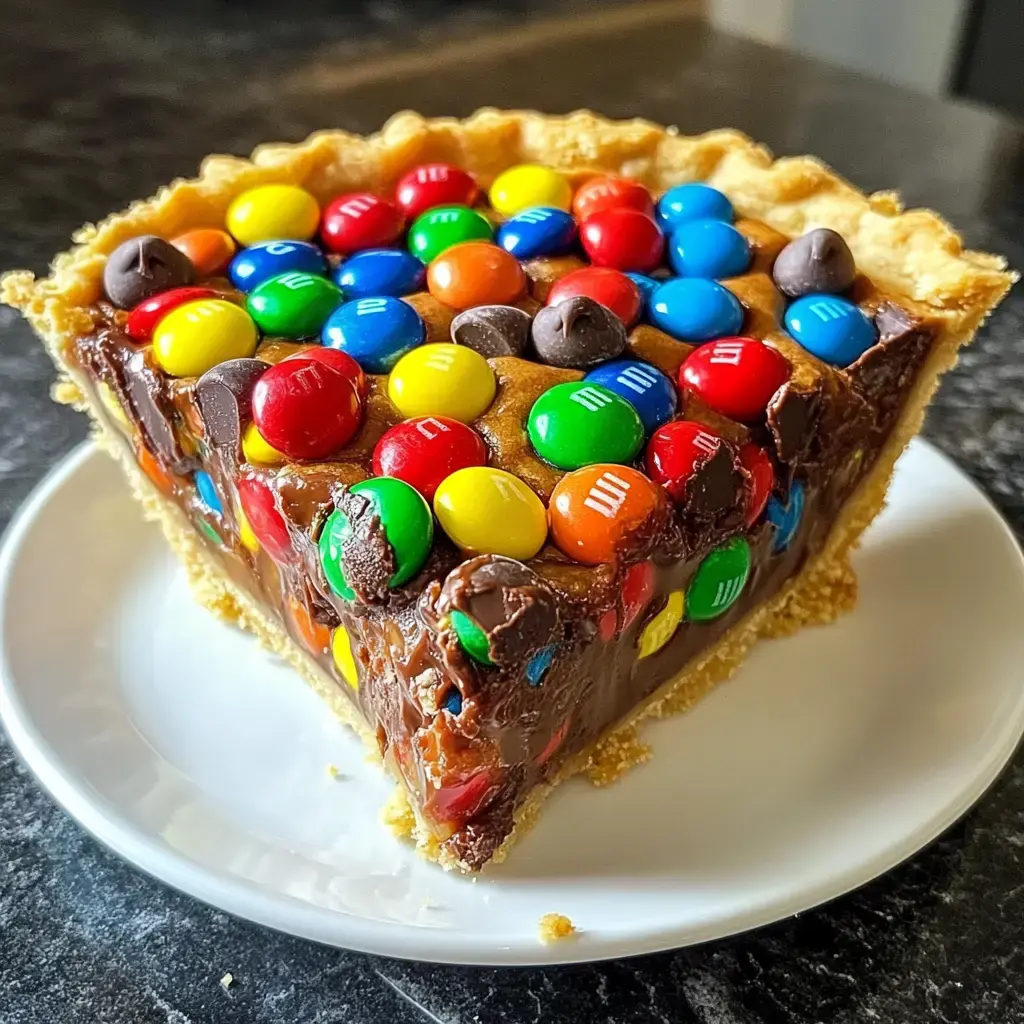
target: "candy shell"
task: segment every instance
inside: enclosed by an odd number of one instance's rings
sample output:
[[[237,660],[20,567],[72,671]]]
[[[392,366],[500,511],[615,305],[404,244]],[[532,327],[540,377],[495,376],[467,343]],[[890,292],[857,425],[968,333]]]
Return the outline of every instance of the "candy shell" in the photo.
[[[657,217],[666,232],[670,232],[682,223],[702,219],[716,219],[731,224],[735,215],[729,198],[718,190],[699,182],[693,182],[675,186],[667,191],[658,202]]]
[[[654,220],[637,210],[624,207],[613,207],[594,214],[581,223],[579,229],[581,245],[593,265],[611,267],[623,271],[649,272],[660,265],[665,250],[665,238]]]
[[[349,301],[361,298],[387,296],[399,297],[423,290],[426,279],[426,268],[422,262],[411,254],[403,250],[378,248],[361,251],[342,263],[335,272],[334,280]]]
[[[577,190],[573,199],[572,207],[573,213],[578,220],[582,221],[594,214],[613,208],[627,208],[636,210],[650,217],[654,216],[654,204],[650,192],[639,183],[626,178],[608,175],[602,175],[590,179]]]
[[[366,372],[380,374],[389,372],[403,356],[422,344],[426,334],[425,325],[413,306],[397,298],[385,296],[359,299],[344,304],[335,309],[324,325],[320,337],[324,346],[341,350],[356,360]]]
[[[432,343],[413,349],[401,358],[391,372],[388,382],[388,396],[404,417],[434,416],[450,418],[467,423],[482,415],[490,405],[496,392],[496,383],[493,371],[483,356],[467,347],[450,343]]]
[[[751,566],[751,552],[746,538],[736,537],[706,555],[691,581],[686,594],[686,614],[693,621],[709,621],[725,613],[740,597],[750,576]]]
[[[334,663],[344,681],[354,690],[358,690],[358,671],[352,648],[350,637],[345,627],[339,625],[333,632],[331,642],[331,650]]]
[[[737,276],[746,272],[751,262],[750,247],[745,237],[731,224],[716,219],[700,219],[686,222],[676,227],[671,236],[668,247],[668,257],[673,270],[680,276],[717,279]]]
[[[496,211],[506,217],[510,217],[524,209],[539,206],[549,206],[564,210],[570,209],[572,198],[572,189],[567,179],[557,171],[544,166],[533,164],[521,164],[505,170],[495,179],[489,191],[490,204]]]
[[[242,436],[242,450],[245,461],[253,465],[281,465],[288,461],[287,455],[273,447],[260,433],[255,423],[250,423],[245,429]]]
[[[229,276],[233,285],[240,291],[249,292],[266,281],[289,272],[299,272],[321,276],[327,273],[327,262],[321,250],[316,246],[304,241],[290,240],[275,240],[256,244],[241,250],[230,263]]]
[[[275,495],[265,483],[256,477],[242,477],[236,482],[242,509],[253,533],[263,547],[275,561],[288,564],[298,560],[298,555],[293,547],[287,524],[277,505]]]
[[[845,298],[824,294],[806,296],[795,301],[786,310],[784,320],[786,329],[803,347],[823,361],[835,366],[844,367],[854,362],[878,341],[876,327],[865,313]]]
[[[571,214],[554,207],[535,207],[520,212],[502,224],[497,230],[496,243],[520,261],[539,257],[565,255],[572,247],[577,233],[576,222]]]
[[[365,374],[357,361],[346,353],[338,349],[321,346],[311,346],[289,357],[285,361],[303,359],[321,362],[341,372],[351,380],[360,398],[365,398],[368,391],[368,382]]]
[[[295,340],[317,336],[332,312],[342,302],[342,295],[337,286],[324,277],[299,271],[291,271],[264,281],[249,293],[246,307],[264,334]]]
[[[430,292],[437,300],[460,311],[480,305],[507,305],[519,298],[526,289],[526,276],[517,258],[498,246],[485,242],[465,242],[448,248],[430,263],[427,270],[427,285]]]
[[[599,384],[626,399],[637,410],[646,432],[650,433],[674,415],[678,404],[678,396],[673,382],[655,366],[639,360],[621,359],[605,363],[589,372],[584,379],[588,382]]]
[[[126,332],[133,340],[144,343],[149,341],[156,326],[171,311],[188,302],[209,298],[218,298],[218,293],[212,289],[200,286],[188,286],[160,292],[138,304],[129,314],[125,328]]]
[[[659,285],[651,296],[648,312],[653,324],[673,337],[688,342],[701,342],[736,334],[743,324],[744,312],[738,299],[726,288],[717,282],[700,278],[673,278]]]
[[[490,241],[494,233],[491,224],[481,213],[462,205],[452,205],[429,210],[418,218],[411,226],[408,237],[408,248],[411,253],[425,263],[429,263],[451,246],[470,241]]]
[[[606,306],[628,327],[632,326],[639,317],[642,306],[642,297],[639,289],[629,276],[611,267],[592,267],[588,266],[572,271],[558,280],[552,287],[547,298],[547,305],[557,305],[566,300],[578,296],[586,296]]]
[[[401,214],[395,205],[388,200],[371,193],[351,193],[334,198],[324,209],[320,225],[320,234],[326,247],[334,253],[349,254],[362,250],[390,245],[398,239],[403,229],[403,222]]]
[[[223,515],[223,504],[211,476],[203,470],[197,470],[194,477],[197,494],[204,505],[217,515]]]
[[[773,542],[773,553],[781,553],[790,546],[801,524],[804,507],[804,488],[801,481],[797,480],[791,484],[788,503],[784,504],[774,495],[768,501],[766,511],[766,519],[775,526],[776,530]]]
[[[452,627],[461,646],[474,661],[487,666],[495,665],[489,655],[489,643],[487,635],[480,626],[464,613],[458,610],[453,610],[450,615],[450,620]]]
[[[195,228],[171,239],[171,244],[190,259],[199,277],[219,276],[224,273],[236,250],[235,242],[228,233],[217,228]]]
[[[791,370],[789,363],[779,352],[757,339],[731,336],[700,346],[688,355],[679,369],[679,386],[698,396],[706,405],[720,414],[742,422],[754,422],[764,416],[769,401],[790,376]]]
[[[754,442],[748,442],[740,447],[738,454],[741,464],[748,474],[745,486],[746,499],[745,522],[746,527],[752,526],[760,517],[765,508],[775,484],[775,473],[772,461],[765,450]]]
[[[248,246],[275,239],[289,239],[308,240],[315,234],[320,218],[319,206],[313,196],[298,186],[285,184],[270,184],[250,189],[242,193],[231,203],[226,216],[226,228],[242,246]]]
[[[686,606],[686,599],[682,591],[674,591],[669,594],[664,608],[647,623],[638,641],[638,660],[651,656],[663,648],[674,636],[682,620]]]
[[[153,333],[153,356],[162,370],[175,377],[198,377],[214,366],[228,359],[250,357],[254,354],[259,336],[251,317],[239,306],[222,299],[201,299],[178,306],[159,321]]]
[[[406,218],[412,219],[432,208],[457,204],[471,206],[476,201],[479,191],[475,181],[468,172],[447,163],[430,163],[414,167],[399,179],[396,187],[395,202]]]
[[[661,484],[675,502],[682,504],[687,501],[690,482],[702,467],[724,447],[731,452],[731,446],[719,435],[699,423],[680,419],[666,423],[657,429],[651,437],[645,453],[645,467],[651,478]]]
[[[539,687],[552,666],[559,647],[555,644],[549,644],[536,651],[527,663],[524,669],[524,674],[530,686]]]

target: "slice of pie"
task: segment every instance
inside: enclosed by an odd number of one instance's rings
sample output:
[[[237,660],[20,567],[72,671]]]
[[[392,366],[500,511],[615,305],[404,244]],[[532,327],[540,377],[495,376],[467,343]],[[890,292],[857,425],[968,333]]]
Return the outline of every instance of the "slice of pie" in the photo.
[[[196,180],[180,181],[82,233],[44,281],[20,271],[3,279],[3,298],[28,316],[60,370],[54,396],[90,414],[97,441],[123,464],[134,491],[187,568],[200,601],[284,656],[368,743],[400,785],[404,810],[391,816],[440,865],[474,871],[502,858],[555,784],[588,766],[606,779],[642,755],[632,724],[689,707],[740,664],[755,639],[834,619],[856,600],[849,553],[882,505],[891,473],[939,380],[1014,280],[999,258],[969,251],[936,214],[902,210],[893,194],[863,195],[811,157],[777,160],[733,130],[691,137],[641,121],[611,122],[584,112],[564,117],[486,110],[464,121],[400,115],[370,139],[326,131],[299,145],[261,146],[250,160],[211,156]]]

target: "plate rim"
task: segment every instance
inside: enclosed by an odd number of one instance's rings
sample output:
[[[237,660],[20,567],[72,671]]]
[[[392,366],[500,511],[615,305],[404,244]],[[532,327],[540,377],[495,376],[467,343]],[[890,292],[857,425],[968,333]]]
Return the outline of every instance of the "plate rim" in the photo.
[[[650,954],[726,938],[780,921],[856,890],[910,859],[964,816],[997,780],[1024,736],[1024,685],[1015,705],[967,786],[940,814],[861,861],[782,898],[759,900],[725,918],[660,928],[641,935],[602,938],[599,933],[583,933],[584,940],[543,945],[538,941],[483,944],[458,929],[424,929],[403,923],[374,920],[306,903],[282,893],[268,893],[242,878],[198,864],[127,820],[109,800],[81,785],[40,732],[20,700],[4,636],[0,633],[0,719],[14,751],[46,793],[95,840],[140,872],[219,911],[292,935],[327,945],[370,954],[432,963],[474,966],[544,966],[590,962]],[[4,628],[13,574],[23,544],[49,500],[93,459],[106,457],[92,441],[84,441],[59,460],[36,485],[15,512],[0,539],[0,631]],[[1014,554],[1017,572],[1024,583],[1024,552],[1015,534],[990,497],[956,462],[927,440],[917,437],[910,444],[936,455],[982,500]]]

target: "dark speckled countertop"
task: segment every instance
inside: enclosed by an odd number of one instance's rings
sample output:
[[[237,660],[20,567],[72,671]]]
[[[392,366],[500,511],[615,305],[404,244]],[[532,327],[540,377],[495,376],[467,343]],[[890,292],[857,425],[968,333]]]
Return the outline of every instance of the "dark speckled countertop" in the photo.
[[[983,110],[916,95],[710,31],[686,16],[686,3],[633,4],[626,19],[591,1],[556,25],[538,29],[534,11],[561,18],[562,3],[411,2],[266,4],[186,1],[162,6],[89,0],[6,0],[0,46],[0,268],[27,266],[40,272],[74,228],[193,170],[207,151],[245,153],[262,140],[297,140],[321,126],[371,131],[398,108],[462,115],[483,104],[562,110],[588,105],[614,116],[643,115],[693,132],[733,124],[784,153],[815,152],[866,189],[900,188],[909,204],[934,205],[958,225],[972,246],[1001,252],[1024,268],[1024,130]],[[0,739],[0,1024],[277,1024],[535,1022],[700,1022],[704,1024],[841,1024],[845,1022],[1003,1024],[1024,1021],[1024,754],[968,816],[912,861],[846,898],[756,933],[680,952],[615,963],[546,970],[480,970],[394,962],[315,946],[228,918],[137,873],[94,843],[44,795]],[[925,433],[982,483],[1020,534],[1024,526],[1024,297],[1019,289],[1000,309],[940,392]],[[83,420],[46,400],[50,363],[9,309],[0,310],[0,526],[49,467],[85,434]],[[227,969],[238,981],[228,993],[217,982]]]

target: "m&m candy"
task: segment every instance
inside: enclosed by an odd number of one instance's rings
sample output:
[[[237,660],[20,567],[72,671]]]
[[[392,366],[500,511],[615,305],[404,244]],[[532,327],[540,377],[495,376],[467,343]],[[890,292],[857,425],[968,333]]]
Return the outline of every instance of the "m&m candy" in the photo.
[[[662,282],[650,276],[632,271],[625,274],[637,287],[640,293],[643,309],[648,304],[654,291]]]
[[[530,686],[540,686],[552,666],[558,651],[558,644],[548,644],[538,650],[531,656],[524,669],[524,674]]]
[[[250,292],[245,306],[264,334],[296,340],[318,335],[328,317],[342,300],[341,291],[327,278],[294,270],[266,280]]]
[[[874,324],[857,306],[842,297],[829,295],[808,295],[793,302],[785,312],[784,320],[786,331],[806,349],[823,361],[835,366],[844,367],[854,362],[878,341]]]
[[[422,344],[426,334],[425,325],[416,310],[400,299],[392,297],[373,297],[347,302],[335,309],[324,324],[321,334],[322,345],[341,350],[356,360],[363,369],[370,373],[386,373],[409,351]]]
[[[626,399],[637,410],[646,432],[650,433],[673,416],[677,407],[678,399],[674,384],[665,374],[651,364],[638,360],[622,359],[605,363],[590,371],[585,378],[587,382],[601,385]]]
[[[360,398],[365,398],[368,390],[368,382],[362,368],[356,360],[346,353],[338,349],[321,346],[311,346],[288,357],[285,361],[301,359],[310,360],[321,362],[341,372],[351,380]]]
[[[249,292],[259,285],[272,278],[288,272],[295,271],[316,275],[324,275],[328,272],[326,259],[318,247],[307,242],[291,240],[274,240],[247,247],[238,253],[230,263],[229,275],[233,285],[240,291]]]
[[[636,210],[650,217],[654,217],[654,206],[652,198],[647,189],[636,181],[608,175],[591,178],[576,191],[572,205],[573,214],[581,221],[595,214],[611,208],[627,208]]]
[[[426,278],[426,268],[420,260],[406,251],[395,249],[369,249],[357,253],[339,266],[334,275],[335,282],[342,290],[347,299],[386,296],[400,297],[423,289]]]
[[[688,600],[682,591],[673,591],[667,597],[665,606],[646,624],[638,642],[638,659],[642,659],[653,655],[666,646],[675,634],[682,620]]]
[[[496,391],[494,373],[484,357],[470,348],[450,343],[432,343],[415,348],[400,359],[388,377],[388,395],[404,417],[431,416],[444,416],[463,422],[470,422],[483,414],[492,402]]]
[[[343,680],[354,690],[358,690],[358,671],[356,661],[353,653],[350,635],[344,626],[339,625],[333,632],[331,640],[331,651],[333,660]]]
[[[223,505],[212,478],[208,473],[199,469],[195,474],[194,478],[197,494],[205,506],[218,515],[223,515]]]
[[[638,413],[628,401],[603,386],[582,381],[559,384],[544,392],[533,405],[528,416],[527,431],[532,445],[540,456],[558,468],[572,470],[598,463],[628,463],[633,459],[643,443],[644,429]]]
[[[409,251],[424,263],[429,263],[451,246],[470,241],[490,241],[493,233],[491,224],[483,215],[465,205],[453,205],[428,210],[413,223],[409,231],[408,242]]]
[[[804,506],[804,485],[798,479],[791,484],[788,502],[784,504],[774,495],[768,501],[766,511],[766,519],[775,526],[776,530],[773,542],[773,553],[780,553],[789,547],[801,524]]]
[[[464,310],[477,305],[510,304],[522,295],[526,287],[526,276],[517,258],[500,247],[487,242],[465,242],[448,248],[429,264],[427,272],[427,288],[438,301],[459,310]]]
[[[403,229],[402,216],[395,205],[382,197],[369,193],[355,193],[338,196],[325,207],[320,226],[320,233],[324,243],[333,253],[348,254],[364,249],[386,246],[397,240]]]
[[[686,420],[676,420],[660,426],[651,437],[645,453],[645,466],[652,479],[661,484],[676,503],[684,503],[688,497],[688,486],[699,470],[723,448],[731,451],[730,446],[722,437],[698,423]]]
[[[631,566],[623,578],[620,593],[622,615],[620,631],[629,627],[647,606],[654,595],[657,577],[656,567],[652,561],[642,561]]]
[[[454,419],[429,416],[410,419],[391,428],[382,435],[373,452],[374,475],[396,477],[415,487],[428,501],[432,499],[440,483],[453,472],[471,466],[485,466],[489,450],[480,435],[470,427]]]
[[[622,465],[597,464],[569,473],[558,482],[552,493],[549,505],[549,517],[552,539],[562,552],[577,561],[589,564],[612,562],[629,542],[666,504],[663,491],[642,473]]]
[[[284,184],[269,184],[245,191],[231,203],[226,216],[226,228],[242,246],[250,246],[265,241],[277,239],[308,240],[315,234],[320,217],[319,207],[313,196],[299,186]]]
[[[261,436],[277,450],[292,458],[315,459],[332,454],[348,442],[360,425],[362,412],[360,400],[353,381],[342,372],[320,361],[298,358],[286,360],[271,367],[256,382],[252,395],[253,418]]]
[[[627,275],[611,267],[597,267],[589,266],[572,271],[557,281],[552,287],[547,298],[547,304],[553,306],[576,296],[585,296],[609,308],[628,328],[636,322],[641,311],[642,301],[639,288]]]
[[[217,298],[219,294],[212,289],[200,286],[188,286],[164,291],[144,300],[132,309],[126,324],[126,332],[133,340],[148,343],[157,324],[172,310],[186,303],[201,299]]]
[[[669,261],[674,271],[681,276],[719,279],[737,276],[746,272],[750,264],[751,257],[749,245],[746,239],[733,225],[720,220],[703,219],[684,222],[673,231],[668,246]]]
[[[396,185],[395,202],[406,218],[414,218],[434,207],[457,204],[471,206],[476,200],[479,190],[473,177],[465,171],[446,163],[431,163],[417,166],[401,177]]]
[[[745,518],[745,525],[749,527],[756,522],[764,510],[775,484],[775,471],[771,460],[766,451],[759,445],[753,442],[748,442],[740,447],[739,454],[740,463],[748,474],[745,486],[746,501]]]
[[[171,244],[190,259],[198,276],[207,277],[223,274],[236,250],[235,242],[228,233],[217,228],[195,228],[171,239]]]
[[[403,481],[388,477],[379,477],[360,482],[349,488],[346,497],[358,497],[367,502],[341,499],[341,505],[332,512],[324,525],[319,542],[321,564],[331,589],[346,600],[354,600],[361,583],[362,570],[357,570],[352,580],[346,580],[345,547],[351,536],[359,544],[362,526],[358,520],[370,515],[376,517],[393,554],[394,572],[387,581],[387,586],[392,589],[405,583],[418,573],[429,555],[433,541],[433,520],[429,505],[415,489]],[[354,524],[351,517],[358,516]]]
[[[581,245],[594,266],[609,266],[622,271],[647,272],[656,268],[661,262],[665,246],[664,236],[654,220],[637,210],[626,207],[613,207],[594,214],[581,223],[579,229]]]
[[[751,567],[751,552],[747,539],[738,536],[709,553],[701,563],[686,592],[686,614],[692,621],[709,621],[725,613],[741,595],[749,578]]]
[[[470,616],[457,609],[450,612],[450,623],[462,648],[467,652],[474,661],[487,666],[495,665],[490,656],[490,644],[486,633]]]
[[[447,477],[436,490],[433,502],[434,512],[442,528],[455,545],[465,553],[502,555],[521,560],[533,558],[544,544],[547,534],[547,518],[545,508],[539,497],[519,478],[508,472],[490,467],[471,467],[459,470]]]
[[[742,305],[729,290],[717,282],[701,278],[675,278],[664,282],[656,288],[649,302],[648,313],[653,324],[673,337],[683,341],[702,342],[737,333],[742,326],[744,315]]]
[[[768,403],[779,388],[790,378],[789,362],[777,351],[758,339],[731,336],[701,346],[689,354],[680,367],[679,384],[699,397],[709,407],[727,417],[744,422],[756,421],[764,415]]]
[[[524,210],[510,218],[497,229],[496,243],[519,260],[526,260],[538,257],[563,255],[571,249],[576,237],[576,222],[571,214],[554,207],[537,207]]]
[[[490,202],[495,211],[509,218],[527,207],[549,206],[564,210],[570,209],[572,198],[572,189],[567,179],[557,171],[540,165],[523,164],[509,168],[497,176],[489,191]]]
[[[253,533],[265,550],[278,562],[289,563],[296,561],[298,556],[293,547],[287,524],[277,505],[274,493],[263,481],[256,477],[243,477],[237,481],[237,486],[241,507]]]
[[[260,433],[255,423],[250,423],[242,433],[242,451],[245,461],[253,465],[281,465],[287,461],[287,455],[272,446]]]
[[[669,233],[681,224],[694,220],[713,219],[732,224],[734,213],[730,200],[720,191],[702,183],[686,183],[671,188],[660,198],[657,208],[657,216],[665,231]]]
[[[256,327],[251,317],[241,307],[225,300],[211,298],[188,302],[174,309],[160,320],[153,333],[153,355],[158,365],[171,376],[180,377],[200,376],[215,365],[229,359],[253,356],[258,338]]]

